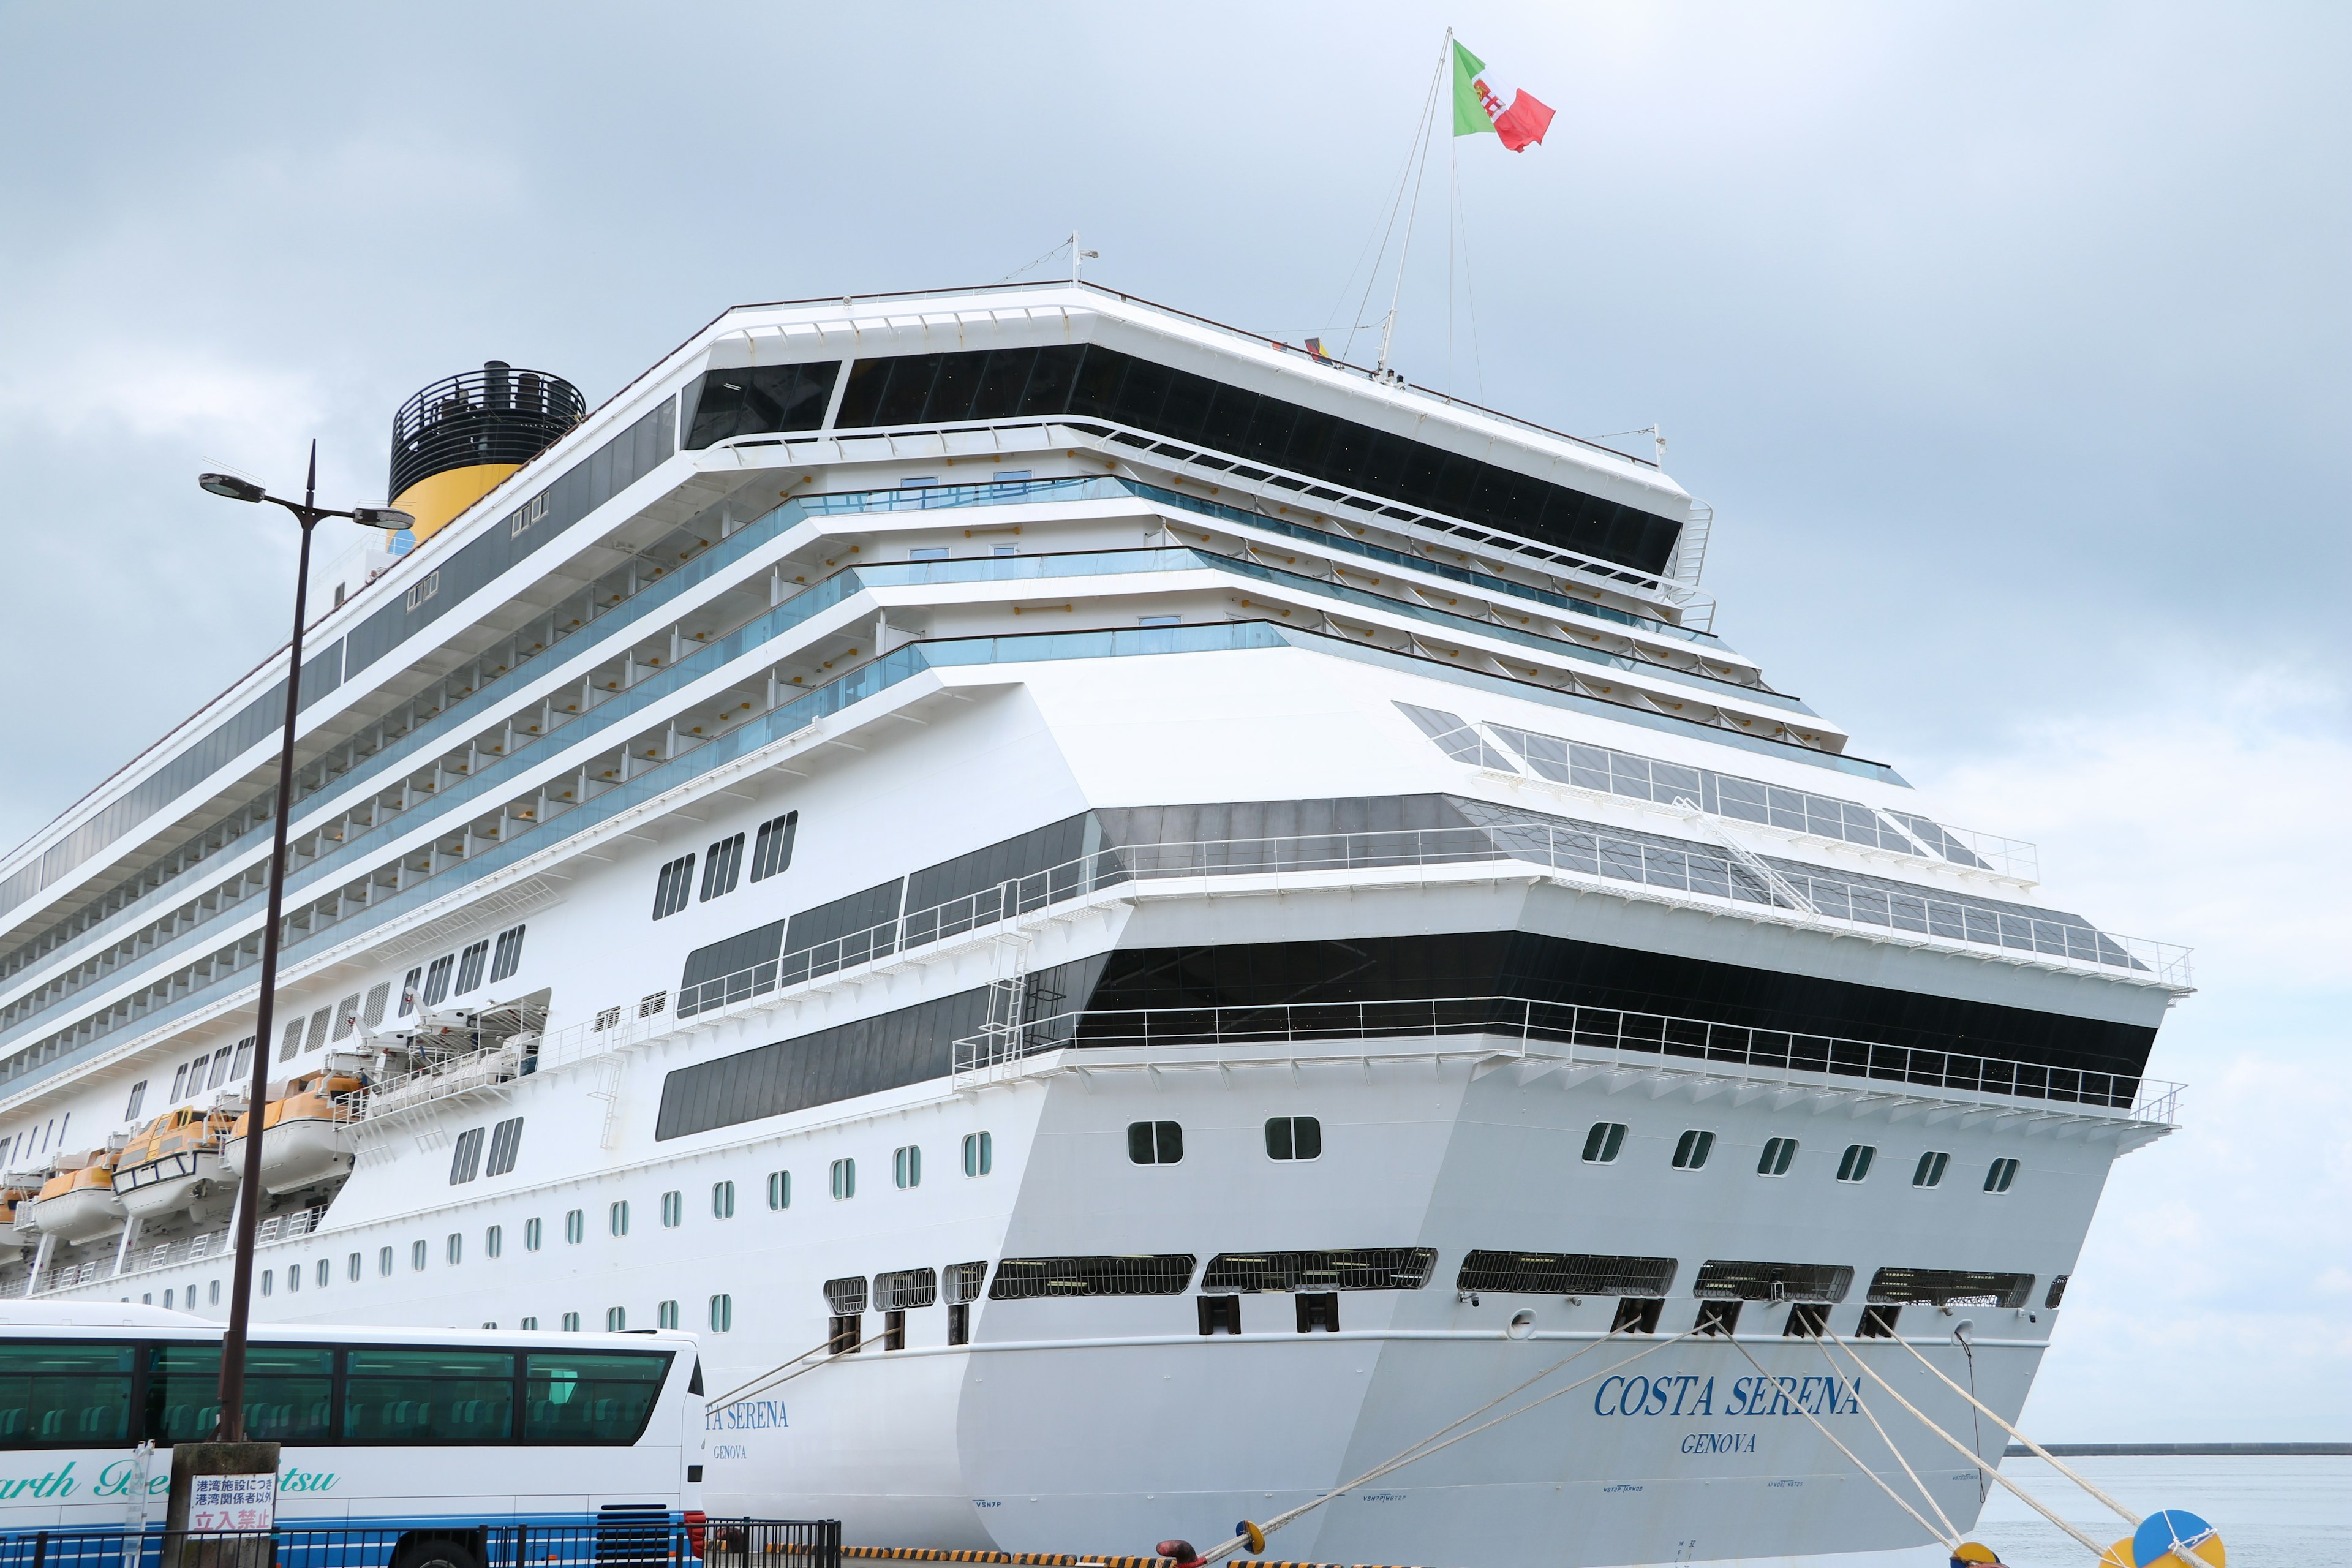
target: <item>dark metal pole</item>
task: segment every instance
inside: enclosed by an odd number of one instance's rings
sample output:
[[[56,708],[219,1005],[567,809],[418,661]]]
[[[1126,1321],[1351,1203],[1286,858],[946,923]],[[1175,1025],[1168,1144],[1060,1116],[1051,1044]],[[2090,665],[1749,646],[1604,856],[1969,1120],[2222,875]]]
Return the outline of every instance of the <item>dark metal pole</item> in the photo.
[[[246,1442],[244,1406],[245,1369],[258,1206],[261,1200],[261,1154],[272,1047],[271,1041],[294,768],[311,531],[323,514],[315,509],[316,441],[312,443],[303,507],[289,508],[300,524],[300,542],[263,942],[244,1173],[238,1201],[229,1318],[222,1348],[215,1441]]]

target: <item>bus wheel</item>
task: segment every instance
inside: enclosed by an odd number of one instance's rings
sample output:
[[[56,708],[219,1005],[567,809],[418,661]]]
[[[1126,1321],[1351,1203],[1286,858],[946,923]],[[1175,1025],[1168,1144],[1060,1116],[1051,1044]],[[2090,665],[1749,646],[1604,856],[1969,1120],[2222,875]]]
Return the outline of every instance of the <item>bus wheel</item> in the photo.
[[[392,1558],[390,1568],[483,1568],[479,1553],[472,1544],[463,1538],[451,1536],[411,1536],[404,1541]]]

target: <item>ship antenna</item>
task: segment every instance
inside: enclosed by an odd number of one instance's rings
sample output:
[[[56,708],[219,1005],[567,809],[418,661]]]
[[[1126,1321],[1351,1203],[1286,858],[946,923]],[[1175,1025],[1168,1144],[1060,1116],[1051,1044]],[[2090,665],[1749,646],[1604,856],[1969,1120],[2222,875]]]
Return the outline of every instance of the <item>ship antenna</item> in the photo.
[[[1452,51],[1453,29],[1449,26],[1445,31],[1436,74],[1433,78],[1425,108],[1422,130],[1422,155],[1414,175],[1411,205],[1390,308],[1384,319],[1380,350],[1376,366],[1376,376],[1385,379],[1388,374],[1391,342],[1418,205],[1423,175],[1426,171],[1428,139],[1439,94]]]

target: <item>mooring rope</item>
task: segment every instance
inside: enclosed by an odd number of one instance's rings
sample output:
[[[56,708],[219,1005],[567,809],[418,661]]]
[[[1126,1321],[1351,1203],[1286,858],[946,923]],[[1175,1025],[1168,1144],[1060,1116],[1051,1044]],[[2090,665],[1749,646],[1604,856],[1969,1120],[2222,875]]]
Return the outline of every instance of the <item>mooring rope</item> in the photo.
[[[1936,1367],[1907,1341],[1902,1341],[1906,1347],[1928,1370],[1989,1416],[2007,1434],[2122,1518],[2136,1530],[2143,1519],[2017,1429]]]
[[[1560,1397],[1696,1333],[1696,1328],[1657,1342],[1634,1355],[1452,1437],[1444,1437],[1447,1433],[1549,1376],[1601,1344],[1621,1339],[1615,1331],[1533,1376],[1521,1384],[1441,1428],[1370,1470],[1318,1497],[1275,1516],[1256,1528],[1259,1550],[1265,1536],[1338,1497],[1369,1484],[1403,1466],[1427,1457]],[[1236,1535],[1200,1556],[1198,1562],[1205,1568],[1253,1544],[1249,1533]]]
[[[1948,1516],[1914,1469],[1907,1459],[1862,1398],[1856,1381],[1853,1390],[1855,1405],[1870,1422],[1893,1456],[1944,1526],[1947,1542],[1958,1542],[1960,1536]],[[1840,1374],[1840,1369],[1822,1337],[1816,1335],[1814,1340],[1833,1376]]]
[[[1853,1348],[1840,1337],[1837,1342],[1847,1348],[1856,1365],[1933,1433],[1968,1458],[1981,1475],[2002,1486],[2091,1552],[2095,1557],[2104,1557],[2108,1550],[2000,1473],[1997,1466],[1989,1465],[1973,1448],[1939,1426],[1901,1394],[1886,1379],[1854,1352]]]
[[[1803,1415],[1864,1475],[1873,1480],[1895,1502],[1919,1523],[1927,1532],[1950,1551],[1957,1552],[1961,1542],[1956,1532],[1952,1532],[1948,1519],[1942,1532],[1900,1496],[1885,1479],[1863,1463],[1814,1413],[1804,1408],[1801,1403],[1791,1401],[1792,1405]],[[1766,1382],[1779,1389],[1780,1384],[1735,1337],[1730,1339],[1731,1343]]]

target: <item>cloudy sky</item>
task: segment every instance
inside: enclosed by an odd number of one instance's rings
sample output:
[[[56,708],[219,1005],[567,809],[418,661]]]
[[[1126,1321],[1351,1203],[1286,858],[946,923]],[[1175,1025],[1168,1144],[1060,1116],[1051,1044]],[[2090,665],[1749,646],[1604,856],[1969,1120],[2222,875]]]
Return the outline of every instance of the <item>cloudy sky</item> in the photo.
[[[201,496],[191,476],[226,465],[290,486],[314,435],[329,497],[381,498],[390,411],[423,382],[498,357],[566,374],[597,402],[730,302],[999,280],[1079,227],[1108,284],[1278,336],[1349,331],[1444,26],[1560,111],[1545,146],[1514,157],[1482,137],[1431,164],[1397,342],[1408,374],[1584,434],[1663,424],[1673,473],[1718,510],[1709,574],[1724,633],[1968,825],[2039,841],[2047,898],[2120,931],[2196,945],[2201,992],[2174,1012],[2151,1071],[2190,1082],[2184,1130],[2118,1167],[2027,1425],[2051,1439],[2311,1439],[2352,1437],[2352,948],[2346,513],[2350,13],[2327,5],[1419,5],[1108,6],[452,5],[0,6],[0,656],[9,749],[0,774],[0,841],[27,835],[282,639],[292,545],[263,515]]]

